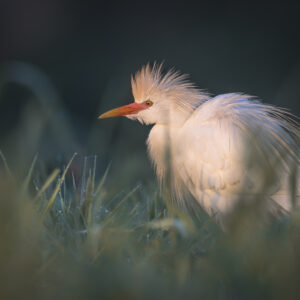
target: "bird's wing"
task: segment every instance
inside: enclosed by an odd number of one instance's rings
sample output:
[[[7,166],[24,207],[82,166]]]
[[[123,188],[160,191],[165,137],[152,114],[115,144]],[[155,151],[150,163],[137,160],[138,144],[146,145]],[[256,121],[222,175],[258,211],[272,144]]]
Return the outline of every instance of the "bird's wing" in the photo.
[[[240,94],[225,94],[216,97],[200,106],[186,122],[178,134],[175,158],[174,174],[182,180],[184,184],[208,213],[226,212],[230,211],[236,201],[242,199],[257,198],[262,195],[273,195],[279,188],[281,175],[288,176],[291,164],[298,163],[295,153],[299,153],[296,145],[290,133],[298,130],[286,120],[282,111],[271,106],[264,105],[259,102],[252,100],[248,96]]]

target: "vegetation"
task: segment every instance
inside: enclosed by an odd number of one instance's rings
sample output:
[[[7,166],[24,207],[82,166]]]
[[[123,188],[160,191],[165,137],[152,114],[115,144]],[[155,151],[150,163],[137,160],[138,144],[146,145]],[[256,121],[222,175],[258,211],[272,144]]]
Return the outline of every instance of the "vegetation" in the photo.
[[[110,176],[109,165],[100,178],[96,178],[96,158],[90,169],[86,163],[78,183],[72,171],[72,161],[79,159],[75,154],[63,170],[55,169],[44,181],[34,160],[24,181],[16,179],[4,161],[6,169],[1,178],[0,223],[1,299],[162,299],[297,299],[299,291],[300,265],[300,213],[296,211],[288,218],[263,224],[257,220],[254,208],[241,209],[230,231],[224,233],[203,213],[197,216],[174,207],[168,200],[167,195],[161,196],[154,185],[144,186],[138,185],[128,192],[118,191],[113,187],[106,187],[106,178]]]

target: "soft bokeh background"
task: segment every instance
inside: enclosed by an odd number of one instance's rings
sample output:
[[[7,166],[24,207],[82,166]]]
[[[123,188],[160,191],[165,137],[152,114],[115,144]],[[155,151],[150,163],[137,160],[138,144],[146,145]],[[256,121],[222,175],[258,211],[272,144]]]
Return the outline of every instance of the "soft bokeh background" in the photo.
[[[0,5],[1,42],[0,55],[1,80],[0,103],[0,147],[11,164],[37,153],[51,165],[63,163],[75,151],[82,155],[98,154],[98,163],[105,165],[113,159],[113,168],[128,175],[129,165],[135,180],[153,175],[145,151],[145,139],[149,129],[123,118],[97,121],[98,114],[108,109],[131,101],[130,75],[148,61],[165,61],[166,68],[174,66],[183,72],[191,75],[192,81],[214,94],[236,91],[256,95],[265,101],[288,108],[298,116],[300,112],[299,86],[300,78],[300,33],[299,4],[284,2],[261,3],[237,1],[199,1],[195,3],[184,1],[161,2],[149,1],[130,2],[126,1],[26,0],[1,0]],[[126,181],[130,176],[120,176]]]

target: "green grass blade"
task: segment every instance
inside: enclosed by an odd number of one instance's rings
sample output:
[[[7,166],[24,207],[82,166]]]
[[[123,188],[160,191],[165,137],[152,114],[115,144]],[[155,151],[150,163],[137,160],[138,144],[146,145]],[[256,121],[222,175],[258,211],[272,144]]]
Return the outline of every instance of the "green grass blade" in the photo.
[[[53,206],[55,199],[64,180],[67,172],[73,160],[77,154],[78,153],[74,153],[74,154],[70,160],[60,179],[55,188],[45,208],[43,213],[42,214],[42,219],[43,221],[45,217],[50,208]]]
[[[61,206],[62,211],[65,216],[66,209],[65,211],[65,204],[64,199],[62,193],[62,186],[59,190],[59,192],[58,192],[60,200]]]
[[[23,183],[22,187],[22,191],[26,191],[28,187],[32,176],[33,170],[35,166],[37,159],[38,155],[35,155],[34,159],[33,160],[27,175],[25,181]]]
[[[127,194],[119,203],[111,212],[105,219],[102,225],[103,226],[105,226],[111,219],[119,210],[126,201],[139,189],[141,185],[138,185]]]
[[[96,175],[97,156],[95,154],[94,159],[93,169],[92,180],[92,188],[94,194],[95,181]]]
[[[93,181],[91,173],[88,178],[88,180],[86,190],[86,195],[85,200],[83,204],[82,211],[87,223],[87,226],[89,226],[91,222],[92,214],[93,193]]]
[[[38,192],[35,198],[35,200],[39,199],[39,198],[44,192],[51,184],[57,177],[60,171],[59,169],[55,169],[50,175],[47,179],[45,183],[44,183],[42,187]]]
[[[111,166],[111,162],[110,162],[107,167],[98,185],[96,189],[95,195],[98,195],[100,192],[104,184],[106,179]]]
[[[0,156],[3,162],[4,167],[6,172],[10,178],[13,178],[12,174],[9,167],[7,163],[7,161],[2,151],[0,149]]]

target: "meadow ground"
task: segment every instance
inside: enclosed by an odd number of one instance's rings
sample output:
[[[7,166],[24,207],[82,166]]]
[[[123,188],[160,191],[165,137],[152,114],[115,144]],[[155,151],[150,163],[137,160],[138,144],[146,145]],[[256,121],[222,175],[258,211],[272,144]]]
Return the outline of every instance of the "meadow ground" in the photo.
[[[74,176],[72,164],[81,157],[74,155],[67,165],[60,169],[54,169],[49,176],[44,176],[35,158],[24,179],[10,171],[4,157],[2,163],[4,168],[1,174],[0,227],[0,258],[1,266],[0,299],[222,299],[298,299],[300,290],[299,284],[300,272],[300,211],[294,211],[292,215],[279,220],[270,220],[268,224],[262,225],[254,208],[241,209],[235,219],[230,232],[223,233],[214,222],[201,211],[198,216],[178,209],[169,201],[167,195],[161,196],[154,182],[135,186],[125,191],[106,181],[110,174],[110,165],[97,177],[95,158],[89,165],[86,158],[79,177]],[[112,182],[119,180],[115,177]]]

